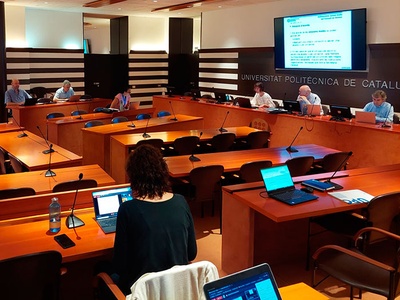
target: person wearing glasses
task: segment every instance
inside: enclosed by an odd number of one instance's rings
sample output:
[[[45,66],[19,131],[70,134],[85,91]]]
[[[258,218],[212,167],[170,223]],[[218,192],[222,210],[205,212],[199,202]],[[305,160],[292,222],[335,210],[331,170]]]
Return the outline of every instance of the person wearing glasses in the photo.
[[[376,115],[376,122],[379,123],[392,123],[393,121],[394,109],[392,105],[390,103],[386,102],[387,98],[387,97],[386,93],[382,90],[377,90],[371,95],[372,97],[372,101],[366,104],[364,108],[363,107],[363,111],[370,112],[374,112]]]

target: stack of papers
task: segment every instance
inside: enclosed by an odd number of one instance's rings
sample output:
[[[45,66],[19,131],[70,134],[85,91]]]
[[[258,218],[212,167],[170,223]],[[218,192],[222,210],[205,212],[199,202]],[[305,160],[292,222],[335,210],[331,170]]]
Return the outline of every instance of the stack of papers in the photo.
[[[327,193],[329,194],[336,198],[349,204],[368,203],[375,197],[361,190],[355,189],[354,190],[350,190],[337,192],[331,192]]]

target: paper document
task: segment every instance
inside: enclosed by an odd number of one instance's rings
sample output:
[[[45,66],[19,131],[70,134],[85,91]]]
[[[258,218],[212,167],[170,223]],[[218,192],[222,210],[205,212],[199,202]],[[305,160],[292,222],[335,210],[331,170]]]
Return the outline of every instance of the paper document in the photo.
[[[362,203],[368,203],[375,197],[363,191],[356,189],[353,190],[351,190],[336,192],[331,192],[327,193],[329,194],[336,198],[349,204]]]

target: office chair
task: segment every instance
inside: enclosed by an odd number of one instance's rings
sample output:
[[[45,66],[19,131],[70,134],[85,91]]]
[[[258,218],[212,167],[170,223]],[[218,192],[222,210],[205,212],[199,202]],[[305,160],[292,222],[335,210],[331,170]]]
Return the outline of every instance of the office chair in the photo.
[[[172,114],[170,112],[166,111],[161,111],[157,113],[157,117],[160,117],[169,116]]]
[[[193,154],[198,145],[200,140],[198,136],[185,136],[175,139],[175,140],[173,144],[173,148],[177,153],[179,155],[188,155]]]
[[[151,139],[144,139],[137,142],[136,147],[140,147],[139,146],[144,144],[151,145],[158,149],[162,151],[163,149],[163,140],[161,139],[153,138],[155,139],[149,138]]]
[[[246,139],[248,147],[251,149],[268,148],[269,144],[270,132],[266,131],[255,131],[257,132],[253,132],[249,133]]]
[[[85,123],[84,128],[90,128],[92,127],[104,125],[105,124],[101,121],[97,120],[92,120],[94,121],[89,121]]]
[[[71,116],[76,116],[83,115],[89,113],[85,110],[76,110],[71,112]]]
[[[313,173],[320,173],[333,172],[337,170],[342,163],[343,165],[340,169],[346,169],[346,163],[343,164],[343,163],[348,156],[349,158],[350,152],[336,152],[338,153],[333,153],[325,155],[322,160],[321,162],[315,164],[314,167]]]
[[[292,177],[301,176],[306,174],[310,171],[312,166],[314,162],[314,157],[310,156],[304,156],[302,157],[298,157],[287,160],[285,163],[288,167],[289,170]]]
[[[112,124],[114,124],[122,122],[128,122],[129,120],[128,118],[123,116],[118,116],[120,117],[114,117],[111,121]]]
[[[2,299],[59,299],[60,276],[66,271],[61,268],[62,257],[60,253],[56,251],[47,251],[45,252],[37,253],[20,256],[0,261],[0,287]]]
[[[136,116],[136,119],[139,120],[150,119],[151,117],[151,115],[149,114],[140,114]]]
[[[233,145],[236,138],[236,135],[233,133],[223,133],[215,135],[211,140],[210,143],[213,152],[222,152],[230,150]]]
[[[36,193],[34,189],[29,187],[25,187],[21,188],[17,188],[0,190],[0,199],[5,199],[22,197],[35,195]]]
[[[265,161],[260,161],[248,162],[242,165],[240,169],[239,174],[240,178],[245,182],[253,182],[262,181],[262,177],[260,171],[262,169],[268,168],[272,166],[272,162],[267,160],[263,160]]]
[[[32,97],[37,98],[44,98],[47,92],[46,88],[44,87],[33,87],[35,88],[31,88],[30,92],[32,96]]]
[[[11,154],[9,154],[10,163],[15,173],[26,172],[30,170],[16,157]]]
[[[350,249],[345,248],[335,245],[328,245],[320,248],[313,254],[314,266],[314,270],[312,278],[313,288],[330,276],[334,277],[350,286],[350,299],[353,299],[353,287],[360,289],[359,296],[361,300],[361,291],[364,290],[381,295],[390,300],[395,299],[395,296],[399,294],[398,285],[400,275],[398,270],[400,257],[400,236],[379,228],[373,227],[367,227],[357,232],[353,238],[354,248]],[[316,284],[316,274],[319,269],[328,275]],[[378,235],[382,238],[376,242],[371,242],[369,237],[373,235]]]
[[[6,166],[6,162],[8,159],[8,155],[6,151],[0,147],[0,174],[6,174],[7,172]]]
[[[66,116],[62,113],[58,112],[53,112],[55,113],[51,113],[47,114],[46,119],[49,119],[62,117]]]
[[[96,108],[95,107],[93,111],[94,113],[103,112],[104,107],[97,107]]]
[[[64,182],[59,183],[54,186],[52,190],[53,193],[66,191],[75,190],[79,189],[79,190],[83,189],[94,188],[98,186],[97,181],[93,179],[84,179],[80,180],[75,180]]]

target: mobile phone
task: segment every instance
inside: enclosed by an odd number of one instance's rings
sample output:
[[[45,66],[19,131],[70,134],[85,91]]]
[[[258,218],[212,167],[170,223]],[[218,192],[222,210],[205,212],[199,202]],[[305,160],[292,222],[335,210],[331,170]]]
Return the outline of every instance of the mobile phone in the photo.
[[[54,236],[54,240],[64,249],[66,249],[75,246],[75,243],[65,234],[60,234],[62,235]]]

